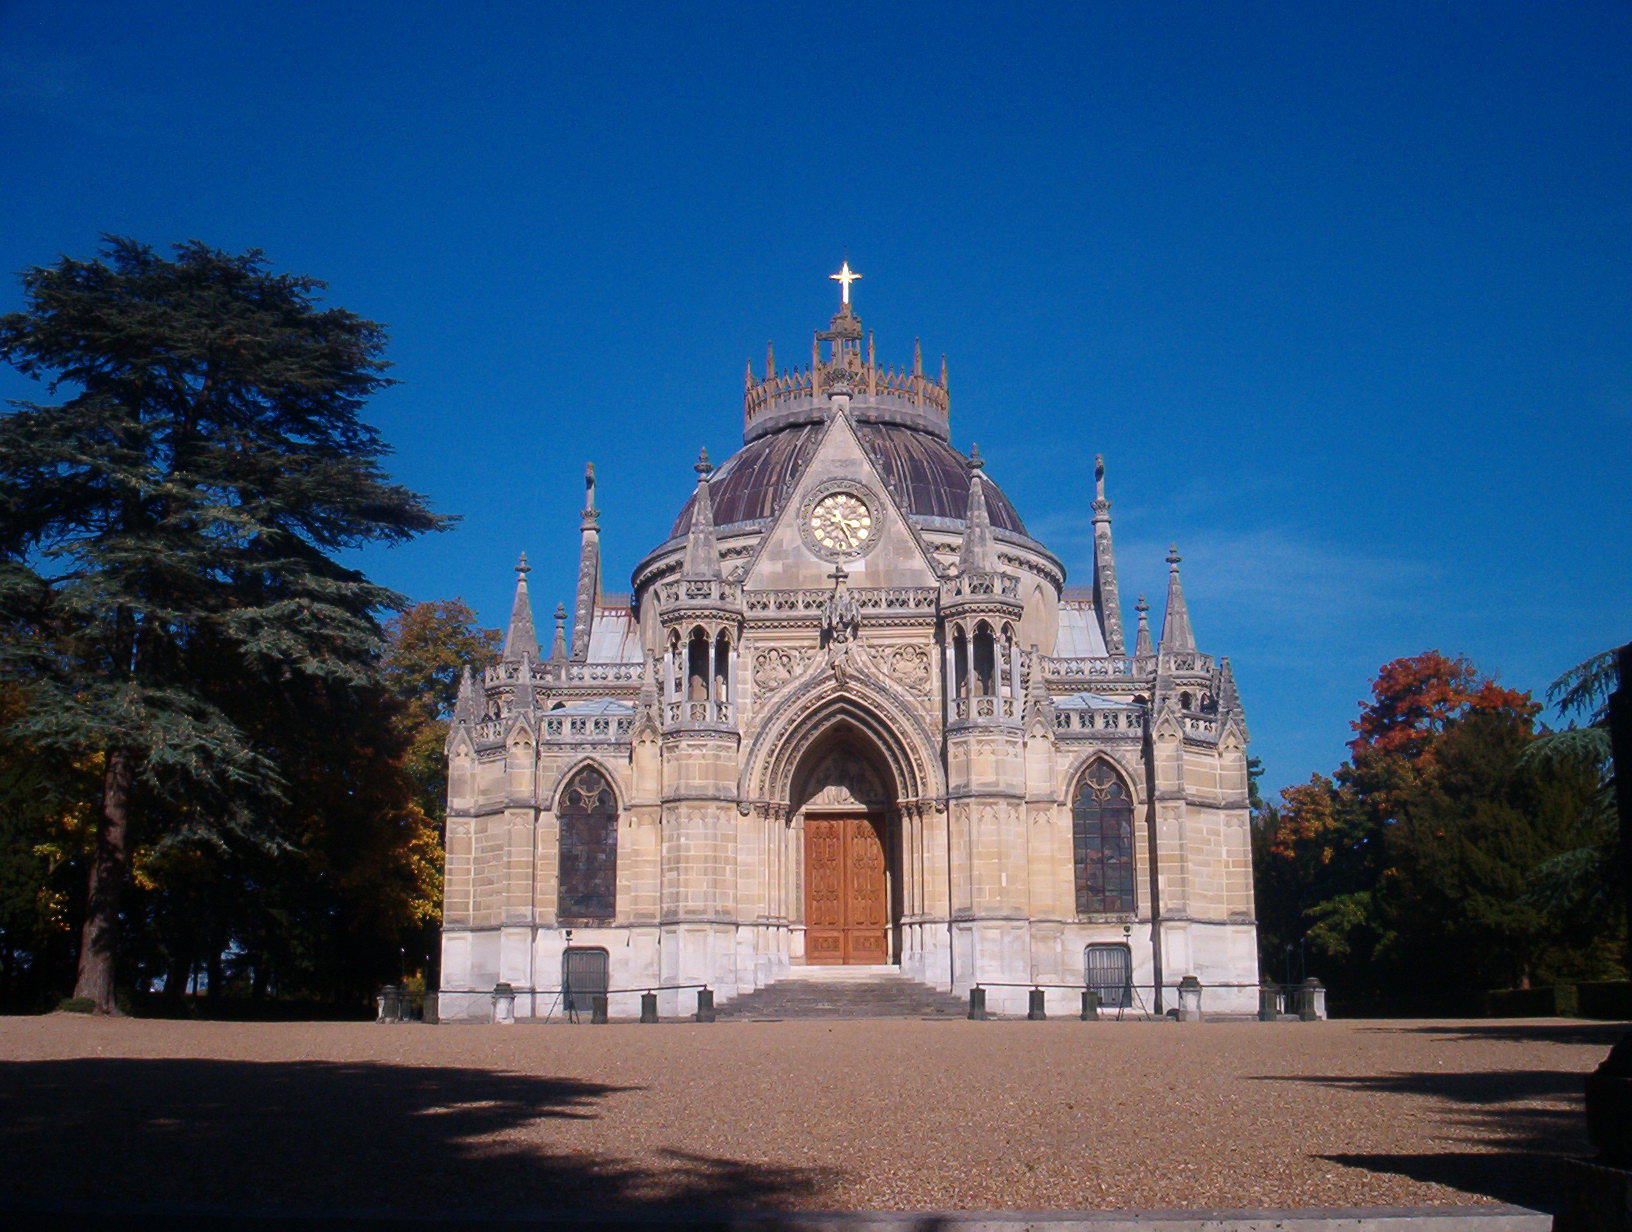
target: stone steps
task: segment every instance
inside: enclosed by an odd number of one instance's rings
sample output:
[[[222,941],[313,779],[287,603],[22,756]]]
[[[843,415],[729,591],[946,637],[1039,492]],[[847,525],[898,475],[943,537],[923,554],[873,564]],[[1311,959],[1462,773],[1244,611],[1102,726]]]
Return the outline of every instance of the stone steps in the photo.
[[[793,975],[721,1005],[716,1014],[723,1020],[906,1018],[943,1018],[964,1016],[968,1008],[963,1000],[890,970],[868,969],[864,973],[840,968],[803,968]]]

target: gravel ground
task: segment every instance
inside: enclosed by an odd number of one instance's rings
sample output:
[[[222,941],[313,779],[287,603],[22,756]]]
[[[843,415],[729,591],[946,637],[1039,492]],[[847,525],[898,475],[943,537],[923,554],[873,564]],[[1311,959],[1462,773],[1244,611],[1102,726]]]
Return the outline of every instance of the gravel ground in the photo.
[[[416,1212],[619,1205],[880,1209],[1202,1209],[1513,1203],[1555,1210],[1560,1157],[1585,1153],[1579,1077],[1596,1065],[1625,1026],[1555,1021],[1253,1023],[873,1021],[514,1027],[117,1021],[64,1015],[0,1020],[0,1194],[12,1200],[226,1203],[287,1209],[386,1208]]]

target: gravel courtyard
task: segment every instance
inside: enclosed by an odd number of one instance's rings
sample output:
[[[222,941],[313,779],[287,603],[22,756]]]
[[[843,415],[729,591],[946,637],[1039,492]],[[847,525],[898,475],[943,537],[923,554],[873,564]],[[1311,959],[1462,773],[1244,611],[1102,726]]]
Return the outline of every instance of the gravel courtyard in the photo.
[[[1559,1157],[1585,1153],[1579,1077],[1597,1064],[1625,1025],[1548,1021],[1258,1023],[870,1021],[511,1027],[109,1021],[62,1014],[0,1020],[0,1194],[13,1200],[217,1203],[278,1208],[389,1208],[414,1212],[617,1205],[886,1209],[1101,1209],[1254,1208],[1514,1203],[1553,1210]]]

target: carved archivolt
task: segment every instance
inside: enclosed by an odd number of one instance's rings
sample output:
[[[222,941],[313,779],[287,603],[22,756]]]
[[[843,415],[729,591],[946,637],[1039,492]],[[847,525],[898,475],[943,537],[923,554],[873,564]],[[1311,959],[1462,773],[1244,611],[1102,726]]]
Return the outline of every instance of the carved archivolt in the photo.
[[[822,673],[795,686],[768,714],[745,754],[738,782],[739,808],[746,812],[753,804],[789,806],[794,773],[804,755],[826,737],[847,729],[876,750],[893,783],[896,804],[928,803],[940,808],[945,796],[944,778],[933,738],[906,698],[899,696],[888,684],[865,671],[852,671],[841,685],[831,673]]]

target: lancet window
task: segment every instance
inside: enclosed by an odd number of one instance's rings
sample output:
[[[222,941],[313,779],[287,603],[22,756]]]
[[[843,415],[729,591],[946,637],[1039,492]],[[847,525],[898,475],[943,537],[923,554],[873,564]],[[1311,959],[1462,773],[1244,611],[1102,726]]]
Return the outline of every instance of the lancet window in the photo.
[[[976,629],[972,642],[975,692],[978,696],[989,697],[996,694],[996,653],[993,634],[990,626],[982,622]]]
[[[1077,914],[1131,914],[1134,910],[1133,831],[1133,800],[1122,779],[1106,762],[1096,761],[1083,773],[1073,804],[1073,839]]]
[[[587,766],[572,776],[561,794],[557,809],[559,828],[559,890],[558,917],[561,923],[610,923],[615,917],[617,849],[617,803],[611,787],[600,770]]]

